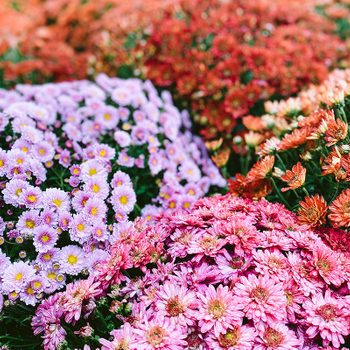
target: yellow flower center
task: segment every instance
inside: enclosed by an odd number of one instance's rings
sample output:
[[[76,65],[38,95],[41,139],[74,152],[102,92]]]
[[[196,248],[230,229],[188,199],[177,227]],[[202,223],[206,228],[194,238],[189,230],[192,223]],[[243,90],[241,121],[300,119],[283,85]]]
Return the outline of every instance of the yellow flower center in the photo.
[[[62,200],[61,200],[57,198],[53,200],[53,205],[54,203],[57,207],[61,207],[62,203]]]
[[[100,191],[100,187],[96,184],[95,183],[92,187],[92,189],[94,193],[98,193]]]
[[[109,113],[105,113],[107,114],[104,114],[104,119],[106,120],[110,120],[111,119],[111,115]]]
[[[89,175],[91,176],[97,174],[97,170],[95,168],[91,168],[89,171]]]
[[[16,274],[15,278],[18,282],[19,281],[23,279],[23,274],[20,272]]]
[[[41,241],[44,243],[48,242],[50,239],[49,235],[44,235],[41,237]]]
[[[39,154],[41,155],[45,155],[46,151],[45,153],[45,149],[41,148],[39,150]]]
[[[26,227],[31,229],[35,227],[35,223],[34,221],[29,219],[30,220],[26,220]]]
[[[32,203],[36,202],[37,198],[35,195],[29,195],[27,198],[27,200],[31,203]]]
[[[85,225],[81,223],[77,225],[77,230],[79,231],[83,231],[85,229]]]
[[[37,281],[36,280],[33,284],[34,289],[39,289],[41,286],[42,285],[41,282]]]
[[[126,195],[122,195],[124,196],[121,196],[119,200],[122,205],[126,205],[128,202],[128,197]]]
[[[77,263],[78,259],[79,258],[75,255],[69,255],[67,259],[68,263],[72,265],[75,265]]]
[[[92,216],[93,214],[94,216],[98,214],[98,209],[95,207],[93,207],[90,212]]]

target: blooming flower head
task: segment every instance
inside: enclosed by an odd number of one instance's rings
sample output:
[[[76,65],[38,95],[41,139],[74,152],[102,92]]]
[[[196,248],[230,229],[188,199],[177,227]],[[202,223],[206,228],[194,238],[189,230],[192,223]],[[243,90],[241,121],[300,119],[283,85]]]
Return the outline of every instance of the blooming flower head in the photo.
[[[128,214],[132,211],[136,202],[136,197],[135,193],[132,188],[126,185],[121,185],[123,186],[117,187],[112,191],[112,198],[111,196],[113,208],[114,206],[115,210],[119,209]]]
[[[27,263],[20,261],[9,265],[3,273],[3,282],[2,289],[7,293],[14,291],[16,292],[20,292],[26,283],[33,277],[35,273],[35,269]]]
[[[36,227],[34,230],[34,245],[37,251],[41,253],[47,251],[51,249],[55,246],[55,244],[58,239],[58,235],[56,230],[51,227],[44,225],[43,225]]]
[[[163,350],[181,350],[186,345],[186,341],[184,341],[186,335],[182,329],[178,326],[173,325],[169,322],[171,321],[159,316],[152,319],[148,319],[146,315],[134,330],[133,328],[134,338],[131,343],[132,347],[141,348],[147,350],[152,350],[156,349]]]
[[[82,249],[77,246],[71,245],[69,245],[62,248],[59,254],[60,259],[59,257],[60,268],[61,268],[63,272],[73,275],[76,275],[81,272],[84,267],[85,269],[86,263],[84,253]]]
[[[323,345],[328,346],[331,342],[334,347],[339,348],[344,342],[344,337],[342,336],[348,335],[348,329],[350,321],[348,312],[346,309],[347,307],[343,299],[336,299],[331,296],[328,290],[324,295],[320,294],[315,294],[311,299],[306,301],[303,305],[305,309],[305,320],[309,328],[307,329],[307,333],[312,339],[319,333],[323,341]]]
[[[303,167],[299,161],[298,163],[293,166],[291,170],[287,170],[285,174],[281,176],[281,180],[288,183],[288,187],[282,188],[282,192],[283,192],[296,189],[304,185],[306,174],[306,168]]]
[[[201,327],[201,332],[206,332],[211,329],[214,329],[214,334],[218,336],[220,333],[224,333],[231,324],[238,321],[242,318],[243,314],[240,310],[240,306],[237,306],[236,302],[232,304],[232,300],[235,300],[232,293],[228,289],[228,288],[221,285],[216,289],[212,286],[205,288],[202,293],[198,293],[197,296],[200,302],[199,309],[197,313],[197,318],[199,322],[199,326]]]
[[[251,273],[248,277],[241,277],[240,281],[235,286],[234,290],[237,297],[237,301],[242,307],[246,317],[257,323],[261,321],[268,323],[272,323],[276,321],[284,320],[286,317],[286,301],[281,283],[275,282],[267,276],[261,277],[262,276],[257,277]]]

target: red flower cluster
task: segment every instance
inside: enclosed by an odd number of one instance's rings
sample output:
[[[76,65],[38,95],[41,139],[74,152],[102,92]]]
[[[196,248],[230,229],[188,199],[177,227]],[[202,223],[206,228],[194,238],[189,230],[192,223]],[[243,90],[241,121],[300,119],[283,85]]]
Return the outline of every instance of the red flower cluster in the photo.
[[[230,133],[237,123],[237,119],[248,114],[258,101],[265,100],[278,94],[283,96],[295,93],[307,84],[319,82],[325,78],[329,68],[335,65],[344,55],[342,44],[334,35],[330,34],[334,28],[331,22],[316,14],[312,2],[302,6],[296,1],[239,0],[235,1],[206,0],[182,1],[179,6],[166,12],[165,16],[154,23],[155,30],[142,42],[138,45],[132,55],[136,60],[135,64],[145,76],[161,86],[174,86],[179,94],[189,100],[195,115],[195,120],[203,126],[201,132],[208,140],[222,135],[231,143]]]

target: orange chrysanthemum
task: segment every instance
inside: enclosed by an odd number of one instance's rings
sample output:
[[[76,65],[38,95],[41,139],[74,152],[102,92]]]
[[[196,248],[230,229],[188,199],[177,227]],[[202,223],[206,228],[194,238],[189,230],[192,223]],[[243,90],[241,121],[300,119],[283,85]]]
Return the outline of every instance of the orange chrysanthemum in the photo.
[[[347,174],[344,168],[343,169],[344,164],[348,169],[348,163],[340,153],[337,149],[335,146],[323,162],[322,167],[322,175],[324,175],[333,174],[337,182],[346,180]]]
[[[254,165],[247,175],[247,181],[250,182],[264,179],[272,169],[274,165],[275,161],[275,156],[269,155],[263,158],[256,163]]]
[[[282,140],[279,146],[280,151],[281,150],[286,150],[299,147],[301,145],[307,142],[308,140],[307,141],[308,136],[310,136],[312,132],[312,128],[306,127],[301,129],[296,129],[291,133],[286,135]]]
[[[303,201],[299,202],[300,206],[297,212],[298,217],[298,221],[302,224],[306,224],[312,226],[316,226],[321,225],[325,223],[327,210],[328,206],[325,200],[322,195],[315,194],[317,195],[305,197]]]
[[[330,220],[334,227],[350,227],[350,189],[343,190],[340,194],[333,202],[329,207],[330,213],[328,216]]]
[[[218,151],[216,155],[212,155],[211,157],[216,166],[220,168],[226,165],[229,159],[231,151],[227,148],[226,148],[219,151]]]
[[[330,120],[328,123],[328,128],[325,133],[325,141],[327,142],[327,146],[331,146],[345,139],[347,135],[348,131],[348,124],[339,119],[335,120]]]
[[[236,174],[234,179],[228,179],[228,184],[229,192],[235,196],[240,196],[244,193],[246,184],[246,178],[241,174]]]
[[[281,176],[281,180],[288,183],[288,187],[282,188],[280,191],[285,192],[289,190],[293,190],[298,188],[302,186],[305,182],[306,172],[306,167],[305,169],[299,161],[298,163],[293,166],[291,170],[287,170],[285,174]]]

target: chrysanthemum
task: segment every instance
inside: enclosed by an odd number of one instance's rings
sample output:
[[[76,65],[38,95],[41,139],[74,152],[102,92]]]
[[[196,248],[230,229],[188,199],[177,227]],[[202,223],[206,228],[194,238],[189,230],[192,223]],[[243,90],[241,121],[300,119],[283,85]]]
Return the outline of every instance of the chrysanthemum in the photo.
[[[125,185],[132,187],[132,182],[130,177],[128,174],[118,170],[119,171],[115,172],[111,181],[111,185],[113,188]]]
[[[39,211],[34,209],[35,210],[29,210],[24,212],[19,216],[18,221],[16,225],[16,228],[25,235],[31,235],[33,234],[33,230],[40,224]]]
[[[24,286],[28,281],[32,279],[36,272],[34,268],[25,262],[20,261],[9,265],[3,273],[3,282],[2,289],[6,294],[13,291],[20,292]]]
[[[248,173],[247,176],[247,181],[251,182],[263,179],[272,171],[273,166],[275,162],[275,158],[274,156],[268,155],[263,158],[256,163],[254,165]]]
[[[150,320],[146,315],[142,319],[133,330],[134,336],[131,342],[132,347],[136,349],[151,350],[182,350],[187,343],[183,340],[186,338],[186,334],[183,329],[176,325],[171,324],[170,320],[160,316],[161,315],[157,315]]]
[[[344,122],[340,119],[332,119],[328,121],[327,125],[327,129],[324,136],[326,143],[327,146],[331,146],[345,139],[347,135],[348,131],[348,124]]]
[[[33,234],[34,232],[34,238],[33,242],[36,249],[39,253],[45,252],[51,249],[55,246],[55,244],[58,239],[58,234],[56,230],[51,227],[44,225],[42,225],[35,228]]]
[[[129,349],[130,347],[133,336],[132,328],[130,324],[125,322],[121,329],[114,330],[111,332],[111,336],[113,336],[113,340],[109,341],[105,339],[100,339],[100,342],[102,346],[101,350],[118,350]]]
[[[304,200],[299,203],[300,207],[299,207],[297,212],[298,216],[298,221],[303,224],[311,225],[312,226],[317,226],[321,225],[325,223],[328,205],[322,195],[316,194],[316,195],[305,197]]]
[[[107,197],[109,193],[109,186],[106,180],[102,177],[95,177],[87,180],[84,186],[84,190],[89,194],[93,196],[96,196],[102,199],[108,198]]]
[[[191,161],[185,161],[180,167],[180,172],[181,176],[189,182],[196,182],[200,180],[201,176],[200,170],[199,169],[195,163]]]
[[[297,337],[295,333],[285,325],[281,323],[276,323],[278,324],[264,326],[262,330],[259,332],[259,336],[256,338],[256,342],[254,345],[254,349],[261,350],[293,350],[300,349],[301,341]]]
[[[345,272],[343,267],[341,263],[341,256],[337,253],[323,244],[319,244],[314,247],[313,251],[314,259],[314,263],[317,270],[321,276],[327,284],[332,284],[336,286],[340,286],[344,282],[345,278]]]
[[[2,191],[5,203],[17,206],[19,205],[22,192],[28,187],[28,183],[25,181],[21,179],[12,179],[8,182],[7,182],[6,186]]]
[[[253,349],[254,343],[255,334],[255,330],[251,327],[244,325],[244,326],[236,324],[238,325],[233,325],[224,332],[216,336],[212,331],[209,335],[205,340],[208,345],[210,349],[221,350],[249,350]]]
[[[115,150],[111,147],[106,144],[94,144],[93,149],[93,151],[95,155],[95,159],[106,162],[107,161],[112,160],[115,156]]]
[[[306,172],[306,168],[303,167],[299,161],[298,163],[293,166],[291,170],[286,170],[286,171],[285,175],[282,175],[281,178],[282,181],[287,182],[288,186],[289,187],[282,188],[280,191],[285,192],[289,190],[293,190],[298,188],[302,186],[305,182]]]
[[[106,168],[103,163],[97,160],[93,159],[83,162],[80,168],[80,176],[83,181],[87,181],[87,179],[98,176],[101,177],[106,178],[108,174],[106,170]]]
[[[126,185],[122,185],[124,186],[116,187],[112,192],[111,202],[115,210],[116,211],[121,210],[126,213],[130,213],[133,209],[136,202],[136,196],[134,190],[130,187]]]
[[[43,163],[52,160],[55,154],[55,151],[51,144],[45,141],[42,141],[34,145],[32,151],[34,156]]]
[[[70,206],[70,200],[68,194],[64,191],[60,189],[56,188],[48,188],[43,194],[43,201],[45,206],[56,209],[58,211],[65,211],[69,210]]]
[[[87,220],[92,222],[96,221],[100,221],[106,218],[107,207],[103,200],[95,197],[89,199],[86,203],[84,208],[82,212],[83,216],[85,216]]]
[[[174,283],[168,282],[162,285],[157,293],[157,298],[155,303],[158,310],[164,313],[165,316],[169,318],[176,326],[176,324],[184,326],[189,325],[193,325],[195,317],[194,316],[194,311],[197,307],[198,303],[196,296],[194,292],[188,290],[186,287],[180,286]]]
[[[288,261],[284,255],[278,250],[269,250],[258,250],[253,253],[254,260],[256,265],[255,270],[256,272],[269,277],[277,281],[282,281],[286,280],[289,274],[289,267]]]
[[[242,309],[235,299],[234,296],[227,286],[219,285],[216,289],[210,284],[209,287],[203,288],[203,291],[196,293],[199,301],[199,307],[196,316],[201,332],[205,333],[212,329],[213,329],[215,335],[219,336],[220,333],[224,333],[232,324],[240,320],[243,316],[243,314],[240,310]]]
[[[82,243],[87,241],[89,239],[92,232],[92,228],[91,223],[87,221],[86,215],[83,214],[85,213],[81,213],[73,216],[73,218],[70,223],[69,225],[70,229],[70,236],[72,240],[77,241]]]
[[[303,304],[303,308],[305,309],[305,321],[308,327],[307,333],[310,338],[315,338],[319,333],[323,341],[323,345],[327,346],[331,343],[334,347],[339,348],[345,341],[343,336],[347,336],[349,334],[350,318],[348,307],[344,301],[344,299],[337,298],[337,299],[331,296],[330,291],[326,291],[324,295],[319,293],[314,295]]]
[[[350,227],[350,189],[347,189],[342,191],[338,197],[333,201],[329,207],[330,213],[328,216],[334,227]]]
[[[131,139],[130,135],[126,132],[121,130],[116,130],[114,134],[114,139],[119,145],[119,146],[124,148],[129,146],[131,143]]]
[[[20,195],[19,202],[24,205],[28,208],[40,208],[43,202],[43,196],[42,192],[39,187],[34,187],[29,185],[22,191]]]
[[[82,249],[77,246],[69,245],[62,248],[58,255],[59,255],[59,261],[61,270],[67,274],[76,275],[81,272],[84,267],[85,269],[86,263],[84,253]]]
[[[247,277],[243,276],[234,288],[234,293],[237,298],[237,301],[242,307],[246,317],[258,323],[262,321],[264,322],[271,323],[278,321],[285,320],[286,318],[286,300],[283,289],[283,285],[274,281],[267,275],[258,277],[252,274]]]
[[[119,105],[121,106],[125,106],[130,104],[132,100],[131,97],[132,95],[130,91],[125,87],[124,87],[121,86],[114,89],[111,94],[112,99]]]

